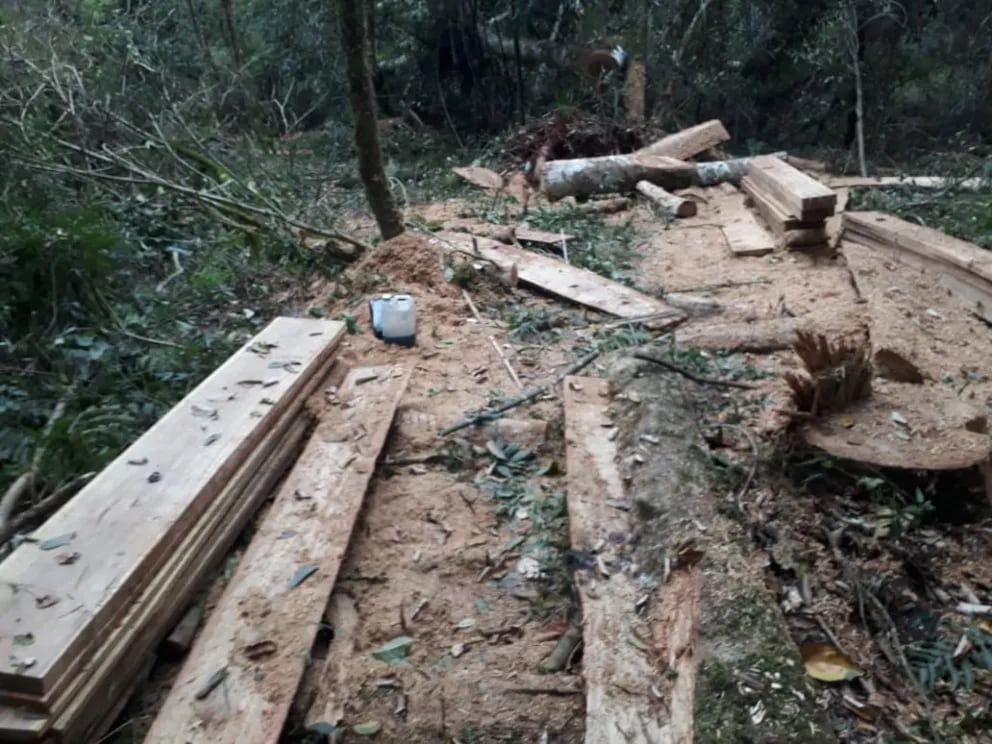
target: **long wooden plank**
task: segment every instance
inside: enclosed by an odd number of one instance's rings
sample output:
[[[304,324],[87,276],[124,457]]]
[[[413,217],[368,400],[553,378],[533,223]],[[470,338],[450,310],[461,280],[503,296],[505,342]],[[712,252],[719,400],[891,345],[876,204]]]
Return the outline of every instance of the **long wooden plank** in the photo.
[[[970,243],[952,237],[936,230],[916,225],[884,213],[874,212],[844,212],[842,234],[845,240],[869,246],[903,263],[932,272],[937,283],[957,297],[963,306],[988,322],[992,322],[992,254]]]
[[[339,569],[376,463],[409,380],[409,371],[397,366],[353,369],[339,392],[341,407],[326,416],[284,485],[242,559],[235,576],[210,617],[144,741],[224,744],[278,742]],[[209,680],[223,669],[227,678],[209,695],[197,696]]]
[[[567,503],[571,548],[578,554],[594,555],[598,549],[604,551],[595,557],[598,569],[579,569],[574,573],[582,608],[583,634],[583,672],[586,690],[586,744],[653,744],[690,740],[677,737],[662,707],[648,692],[661,672],[652,662],[652,655],[639,651],[631,641],[630,623],[639,597],[644,593],[635,576],[610,563],[623,555],[626,545],[617,545],[616,536],[631,534],[630,513],[610,505],[625,502],[625,491],[617,466],[617,446],[610,435],[610,420],[607,413],[610,403],[608,381],[596,378],[568,377],[564,384],[565,433],[567,476]]]
[[[37,741],[47,734],[72,742],[86,742],[91,729],[107,719],[123,697],[129,695],[135,675],[139,674],[158,641],[171,627],[186,603],[224,555],[262,499],[266,498],[296,454],[298,447],[310,424],[309,419],[298,414],[303,402],[301,398],[299,406],[271,430],[179,547],[148,589],[139,594],[117,628],[108,630],[105,646],[99,650],[93,661],[72,678],[60,695],[51,701],[52,713],[46,716],[29,714],[26,710],[0,705],[0,741]],[[307,392],[311,392],[324,379],[318,376]],[[238,505],[232,510],[229,504],[236,499]]]
[[[515,266],[519,281],[558,297],[620,317],[655,316],[659,319],[670,318],[672,323],[681,322],[686,317],[682,312],[661,301],[587,270],[568,264],[563,261],[482,238],[474,238],[459,233],[439,232],[432,239],[471,253],[477,248],[479,256],[508,272]]]
[[[730,135],[720,120],[713,119],[667,136],[656,142],[643,148],[637,152],[648,155],[660,155],[675,158],[679,160],[686,160],[730,140]]]
[[[822,183],[774,156],[762,156],[750,159],[747,176],[763,190],[772,194],[789,213],[806,222],[822,219],[825,211],[827,217],[833,215],[836,208],[836,195],[834,191]]]
[[[53,682],[76,668],[107,626],[118,618],[134,593],[146,584],[275,421],[282,417],[313,375],[325,366],[344,332],[343,323],[310,319],[278,318],[234,355],[126,450],[34,534],[40,542],[23,544],[0,567],[0,685],[5,690],[42,696],[51,694]],[[26,628],[34,629],[30,668],[23,669],[16,663],[25,654],[13,639]],[[60,564],[54,558],[59,551],[76,554],[74,561]],[[63,547],[45,551],[45,541],[61,541],[73,536]]]
[[[744,205],[742,201],[734,200],[727,203],[721,210],[720,221],[722,225],[722,230],[730,250],[735,256],[745,257],[765,255],[774,251],[776,247],[776,240],[773,234],[762,226],[754,215]]]
[[[943,177],[921,176],[893,176],[871,177],[849,176],[830,176],[826,179],[833,188],[882,188],[904,186],[921,189],[943,189],[947,188],[963,190],[978,190],[989,189],[992,185],[989,179],[979,178],[971,178],[959,179]]]

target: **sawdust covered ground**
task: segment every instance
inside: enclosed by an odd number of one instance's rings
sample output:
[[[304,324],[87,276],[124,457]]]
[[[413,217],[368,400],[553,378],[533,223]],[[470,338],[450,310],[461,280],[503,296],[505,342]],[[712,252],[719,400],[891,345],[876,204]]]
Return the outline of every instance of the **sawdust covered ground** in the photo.
[[[580,657],[561,675],[537,675],[536,670],[564,630],[569,596],[546,597],[549,585],[519,578],[520,543],[535,527],[525,512],[501,517],[489,495],[475,484],[490,477],[466,442],[447,448],[444,462],[420,461],[449,445],[437,432],[496,399],[519,395],[488,335],[495,337],[528,388],[548,382],[575,359],[574,347],[591,341],[581,323],[561,325],[553,343],[512,343],[500,316],[513,307],[544,308],[572,316],[583,313],[508,286],[501,277],[482,273],[468,287],[486,322],[475,322],[459,287],[447,281],[439,247],[412,233],[380,245],[336,282],[314,287],[328,317],[353,314],[362,332],[345,338],[338,366],[407,363],[414,372],[354,535],[336,592],[356,618],[350,639],[335,638],[328,647],[340,658],[341,696],[330,700],[319,677],[328,646],[320,646],[299,694],[287,738],[296,741],[304,724],[340,714],[345,725],[374,721],[382,726],[378,741],[538,741],[546,730],[552,742],[580,742],[583,735]],[[846,482],[821,490],[802,488],[786,470],[763,474],[744,497],[741,533],[724,519],[717,532],[739,545],[745,537],[748,574],[765,572],[769,600],[784,609],[795,643],[824,637],[824,626],[871,676],[872,694],[857,685],[822,691],[822,701],[851,731],[842,738],[853,742],[875,730],[892,732],[894,719],[919,715],[893,653],[863,626],[849,568],[894,587],[882,596],[913,596],[916,605],[938,615],[952,602],[992,593],[992,541],[987,523],[933,521],[897,540],[879,540],[873,531],[882,518],[879,506]],[[652,293],[678,293],[693,317],[675,334],[742,368],[755,370],[754,390],[726,392],[730,412],[757,435],[763,453],[769,453],[786,420],[778,412],[788,404],[780,374],[798,363],[788,347],[797,326],[820,330],[833,337],[864,338],[869,316],[842,259],[817,259],[782,253],[748,259],[731,256],[719,228],[722,211],[741,195],[710,188],[703,193],[698,216],[667,227],[642,206],[636,212],[639,289]],[[384,345],[369,332],[366,297],[382,291],[411,291],[418,306],[418,344],[410,349]],[[562,460],[560,398],[550,397],[515,412],[521,442],[534,447],[543,461]],[[926,303],[942,320],[924,331],[945,340],[941,356],[956,375],[961,365],[945,343],[967,344],[980,330],[943,300]],[[406,665],[390,665],[371,656],[384,643],[403,634],[414,639]],[[464,205],[450,202],[421,209],[423,216],[440,222],[457,217]],[[892,284],[906,283],[907,312],[922,313],[915,279],[892,272]],[[550,499],[562,489],[559,479],[543,476],[532,482],[539,499]],[[752,453],[746,439],[727,445],[729,456],[746,466]],[[488,428],[463,432],[467,441],[483,448],[492,432]],[[972,397],[988,410],[986,382],[972,381]],[[875,717],[845,707],[844,694],[867,703]],[[824,535],[845,530],[839,557]],[[981,357],[973,342],[963,355],[968,364]],[[812,591],[811,604],[795,600]],[[895,604],[890,614],[903,622]],[[737,345],[732,358],[723,349]]]
[[[537,675],[537,669],[566,627],[563,613],[535,616],[530,603],[542,591],[538,583],[509,581],[520,552],[512,546],[531,529],[527,519],[497,519],[492,502],[476,485],[471,455],[465,469],[427,462],[383,467],[372,483],[336,589],[357,614],[357,632],[341,662],[347,680],[345,695],[329,706],[343,712],[346,725],[375,721],[382,726],[378,741],[403,742],[458,738],[464,741],[536,740],[546,729],[560,741],[582,741],[582,695],[560,693],[579,687],[575,674]],[[459,287],[446,282],[439,249],[414,234],[385,243],[347,272],[349,297],[326,306],[329,318],[352,311],[363,331],[346,339],[339,357],[344,364],[406,363],[415,370],[383,456],[384,462],[417,460],[445,446],[437,431],[486,406],[493,395],[518,395],[487,334],[505,344],[506,331],[475,322]],[[417,298],[418,346],[408,349],[383,344],[368,331],[367,303],[353,298],[384,291],[407,291]],[[521,413],[523,433],[545,458],[558,457],[559,442],[546,442],[541,429],[561,416],[558,407],[547,401]],[[298,698],[296,725],[327,718],[318,659]],[[519,368],[526,385],[541,383],[571,359],[552,349],[533,366]],[[374,650],[402,634],[415,638],[407,664],[393,666],[372,657]],[[472,297],[485,316],[488,300],[507,297],[510,291],[497,280],[484,279],[472,285]],[[466,431],[467,438],[484,446],[489,429]],[[557,479],[546,478],[536,485],[544,495],[558,488]]]

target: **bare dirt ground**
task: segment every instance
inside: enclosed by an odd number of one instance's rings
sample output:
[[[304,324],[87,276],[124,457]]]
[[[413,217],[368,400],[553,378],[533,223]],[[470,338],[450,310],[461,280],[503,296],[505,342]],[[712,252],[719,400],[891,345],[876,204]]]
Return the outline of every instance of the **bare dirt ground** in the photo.
[[[491,425],[469,429],[454,437],[438,438],[438,430],[494,402],[521,394],[488,337],[492,334],[528,389],[550,382],[592,344],[601,317],[509,286],[506,278],[483,270],[467,287],[485,322],[475,321],[459,287],[447,281],[443,253],[415,232],[377,248],[336,285],[313,287],[330,318],[352,313],[362,329],[342,346],[341,361],[356,364],[408,363],[415,371],[353,538],[332,606],[347,607],[350,631],[324,640],[300,692],[285,740],[305,741],[305,726],[338,711],[347,725],[376,722],[382,742],[582,742],[584,730],[580,651],[556,674],[537,674],[576,611],[568,576],[561,482],[552,466],[509,495],[485,448],[494,435]],[[698,503],[680,506],[679,519],[715,548],[705,572],[715,587],[746,586],[758,609],[735,614],[727,608],[741,597],[710,588],[707,643],[728,666],[704,678],[697,692],[696,710],[738,707],[736,728],[717,723],[700,728],[699,741],[874,741],[928,715],[956,718],[981,706],[976,693],[943,691],[929,696],[929,713],[914,694],[900,652],[938,620],[966,621],[949,611],[956,602],[992,597],[992,541],[987,512],[970,497],[961,497],[961,508],[937,509],[939,518],[894,534],[899,518],[869,498],[868,488],[822,465],[793,467],[780,449],[788,397],[779,373],[798,366],[790,345],[796,327],[814,328],[833,337],[865,338],[869,317],[843,259],[777,252],[760,258],[732,257],[719,229],[722,213],[743,196],[710,188],[701,194],[698,216],[667,226],[643,206],[609,220],[634,220],[637,288],[677,303],[693,316],[674,336],[713,351],[708,359],[720,373],[743,373],[755,389],[720,391],[716,416],[752,432],[719,445],[730,466],[732,489],[697,487]],[[933,321],[919,326],[935,343],[933,386],[955,377],[964,396],[987,413],[992,389],[986,377],[966,370],[987,360],[987,330],[944,297],[921,298],[920,278],[892,267],[884,281],[903,287],[904,312]],[[502,438],[533,450],[540,464],[563,463],[561,398],[555,393],[512,412]],[[411,291],[417,300],[418,344],[412,350],[386,346],[371,336],[364,297],[380,291]],[[777,703],[773,671],[769,689],[748,681],[746,666],[760,663],[759,650],[791,669],[800,698],[832,716],[834,730],[812,735],[797,707],[790,718],[755,713]],[[827,686],[796,675],[797,644],[810,640],[832,641],[867,673],[860,681]],[[510,311],[554,312],[558,323],[538,339],[514,339],[504,319]],[[372,656],[383,644],[403,634],[415,638],[405,664],[388,664]],[[681,534],[667,522],[640,535],[645,560]],[[409,210],[425,222],[444,222],[460,215],[470,199]],[[670,476],[660,463],[631,486],[649,491]],[[331,701],[320,678],[329,653],[340,691]],[[616,376],[621,349],[582,374]],[[751,638],[747,623],[771,627],[760,649],[740,650]],[[531,576],[534,555],[559,560],[542,578]],[[761,457],[761,470],[742,493],[739,476]],[[644,425],[643,411],[629,420],[628,439]],[[939,501],[949,491],[935,481],[926,498]]]

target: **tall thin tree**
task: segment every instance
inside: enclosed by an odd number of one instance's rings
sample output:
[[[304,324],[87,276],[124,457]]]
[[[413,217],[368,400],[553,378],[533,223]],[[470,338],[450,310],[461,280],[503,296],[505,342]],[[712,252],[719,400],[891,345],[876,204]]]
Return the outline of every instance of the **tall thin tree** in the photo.
[[[404,232],[403,219],[390,191],[383,164],[377,121],[377,115],[371,67],[371,52],[369,34],[368,2],[352,0],[338,0],[342,45],[345,52],[351,104],[355,120],[355,140],[359,163],[359,170],[369,204],[377,222],[380,232],[384,239],[392,238]]]

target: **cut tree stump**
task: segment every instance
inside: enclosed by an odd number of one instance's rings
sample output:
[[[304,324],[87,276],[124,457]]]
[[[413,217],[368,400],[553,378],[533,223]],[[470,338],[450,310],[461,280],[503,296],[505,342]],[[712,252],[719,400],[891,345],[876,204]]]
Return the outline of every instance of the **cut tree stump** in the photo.
[[[599,378],[567,377],[564,384],[564,397],[568,516],[571,547],[577,554],[590,556],[587,565],[576,570],[575,579],[582,607],[583,671],[586,693],[585,744],[674,744],[692,740],[695,680],[700,657],[695,649],[700,621],[700,586],[698,574],[681,577],[657,592],[663,629],[656,625],[648,639],[658,644],[654,653],[643,651],[631,640],[638,598],[645,594],[636,577],[624,569],[632,527],[629,511],[616,507],[628,499],[617,466],[617,446],[611,435],[609,383]],[[665,706],[648,693],[653,684],[659,691],[666,688],[663,671],[655,663],[658,649],[665,649],[664,663],[675,681]]]
[[[952,293],[966,309],[992,324],[992,254],[975,245],[930,228],[920,226],[883,213],[875,212],[844,212],[842,236],[844,240],[866,246],[904,264],[930,271],[936,281],[944,290]]]
[[[776,156],[761,156],[751,159],[747,173],[754,185],[772,196],[784,209],[787,213],[795,217],[801,222],[812,222],[821,221],[834,214],[836,207],[836,194],[832,189],[797,169]]]
[[[307,663],[306,652],[311,648],[345,553],[369,483],[411,373],[398,365],[352,369],[338,394],[342,406],[325,415],[252,540],[222,598],[213,611],[144,741],[149,744],[178,742],[220,744],[277,743]],[[213,675],[226,669],[222,688],[204,694]]]
[[[502,270],[510,272],[514,266],[520,282],[561,298],[620,317],[652,316],[658,321],[667,321],[671,326],[686,319],[683,313],[661,301],[587,270],[566,263],[560,260],[499,243],[485,238],[474,238],[462,233],[438,232],[432,239],[442,246],[454,247],[465,253],[477,255],[483,260],[490,261]]]
[[[641,181],[636,184],[636,190],[644,196],[661,210],[667,216],[671,218],[683,218],[695,216],[698,208],[695,201],[678,196],[669,192],[662,188],[647,181]]]
[[[730,135],[720,120],[714,119],[667,136],[658,141],[643,148],[636,152],[646,155],[660,155],[675,158],[681,160],[687,160],[730,140]]]

